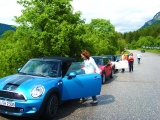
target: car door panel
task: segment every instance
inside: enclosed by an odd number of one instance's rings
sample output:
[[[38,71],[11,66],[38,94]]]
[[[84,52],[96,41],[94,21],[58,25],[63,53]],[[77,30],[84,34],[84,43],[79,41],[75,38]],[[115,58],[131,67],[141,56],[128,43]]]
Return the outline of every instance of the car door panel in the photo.
[[[94,73],[95,74],[90,74],[76,75],[76,77],[70,79],[69,80],[67,76],[63,78],[62,83],[62,100],[66,100],[75,99],[83,97],[93,96],[95,95],[99,95],[101,91],[101,78],[100,74]]]

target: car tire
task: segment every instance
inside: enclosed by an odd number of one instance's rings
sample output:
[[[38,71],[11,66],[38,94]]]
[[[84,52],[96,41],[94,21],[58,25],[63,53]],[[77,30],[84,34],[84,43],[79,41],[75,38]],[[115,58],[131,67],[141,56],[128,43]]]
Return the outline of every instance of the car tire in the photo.
[[[106,77],[105,72],[102,72],[102,83],[103,85],[106,81]]]
[[[113,65],[113,69],[114,75],[116,72],[115,65],[114,67]]]
[[[110,76],[110,78],[113,78],[114,69],[112,69]]]
[[[46,106],[45,110],[43,111],[45,112],[44,117],[48,120],[53,120],[53,119],[56,114],[58,110],[59,102],[58,98],[56,94],[52,94],[48,100]]]

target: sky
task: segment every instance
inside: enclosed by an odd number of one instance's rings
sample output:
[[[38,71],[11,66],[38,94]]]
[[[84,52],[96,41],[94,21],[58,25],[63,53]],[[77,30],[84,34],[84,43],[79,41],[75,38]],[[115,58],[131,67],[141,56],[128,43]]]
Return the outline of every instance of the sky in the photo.
[[[112,25],[114,26],[116,31],[122,33],[126,32],[135,31],[142,27],[145,23],[146,22],[152,19],[156,13],[160,12],[160,0],[73,0],[71,3],[75,12],[77,11],[81,11],[82,13],[81,17],[82,19],[86,19],[86,23],[90,23],[91,19],[95,19],[99,18],[102,19],[109,20]],[[2,23],[12,25],[16,25],[16,24],[13,19],[13,16],[20,16],[21,14],[22,6],[16,3],[16,0],[0,0],[0,23]]]

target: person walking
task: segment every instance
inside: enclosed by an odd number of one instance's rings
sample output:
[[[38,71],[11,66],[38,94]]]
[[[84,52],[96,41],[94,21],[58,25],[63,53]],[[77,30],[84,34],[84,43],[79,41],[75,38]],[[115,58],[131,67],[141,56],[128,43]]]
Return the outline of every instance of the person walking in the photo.
[[[130,53],[129,57],[128,58],[129,68],[129,72],[131,72],[132,71],[133,73],[133,66],[134,60],[133,53]]]
[[[128,59],[126,53],[125,55],[124,51],[122,51],[121,54],[120,60],[123,61],[127,60]],[[123,67],[121,72],[124,72],[125,70]]]
[[[137,60],[139,65],[140,63],[140,61],[142,56],[139,52],[137,55]]]
[[[81,53],[81,57],[83,58],[84,62],[84,68],[82,69],[84,69],[86,74],[91,74],[96,72],[96,73],[100,74],[100,71],[93,58],[89,56],[91,55],[90,54],[87,50],[83,50]],[[96,96],[92,96],[92,99],[93,101],[89,103],[94,104],[98,103],[98,98]],[[83,100],[84,100],[84,98],[80,98]]]

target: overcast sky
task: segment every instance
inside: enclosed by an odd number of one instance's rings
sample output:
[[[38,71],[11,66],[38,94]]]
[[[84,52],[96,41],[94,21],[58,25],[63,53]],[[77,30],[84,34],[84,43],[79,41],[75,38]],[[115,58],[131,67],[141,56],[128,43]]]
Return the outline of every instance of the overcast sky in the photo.
[[[111,24],[115,25],[115,30],[119,32],[125,32],[134,31],[138,29],[144,25],[147,21],[151,20],[154,16],[154,15],[160,11],[160,0],[73,0],[72,5],[74,9],[74,11],[81,11],[82,13],[82,18],[86,19],[86,23],[90,23],[91,19],[101,18],[103,19],[110,20]],[[21,11],[22,7],[20,5],[16,3],[16,0],[0,0],[0,23],[6,23],[4,24],[14,25],[15,23],[13,20],[13,16],[17,16],[21,15]]]

